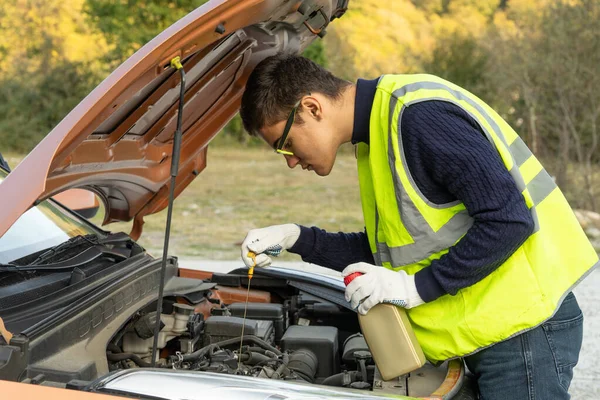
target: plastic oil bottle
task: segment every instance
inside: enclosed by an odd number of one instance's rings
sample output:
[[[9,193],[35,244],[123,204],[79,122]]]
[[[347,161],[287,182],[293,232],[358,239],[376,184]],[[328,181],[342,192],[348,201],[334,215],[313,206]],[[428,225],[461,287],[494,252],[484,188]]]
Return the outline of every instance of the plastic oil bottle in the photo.
[[[393,379],[422,367],[426,361],[423,351],[417,340],[404,308],[392,304],[380,303],[371,308],[366,315],[358,314],[359,324],[374,361],[382,377],[385,381]],[[355,278],[363,274],[359,272],[345,276],[344,281],[346,286]]]

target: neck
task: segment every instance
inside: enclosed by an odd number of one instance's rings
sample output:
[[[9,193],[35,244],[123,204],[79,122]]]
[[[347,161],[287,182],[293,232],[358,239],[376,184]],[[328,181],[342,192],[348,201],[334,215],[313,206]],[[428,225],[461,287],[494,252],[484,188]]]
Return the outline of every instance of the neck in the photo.
[[[340,146],[345,143],[351,142],[354,122],[354,113],[356,89],[356,85],[352,84],[344,90],[340,104],[336,109],[336,117],[335,119],[338,123],[338,127],[337,131],[338,135],[338,141]]]

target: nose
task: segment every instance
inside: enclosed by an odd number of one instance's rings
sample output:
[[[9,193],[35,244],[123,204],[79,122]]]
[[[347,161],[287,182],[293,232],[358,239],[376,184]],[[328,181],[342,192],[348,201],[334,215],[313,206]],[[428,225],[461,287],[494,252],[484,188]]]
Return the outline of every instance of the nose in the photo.
[[[295,168],[295,166],[299,164],[300,159],[297,157],[293,155],[284,155],[284,156],[286,159],[287,164],[289,168]]]

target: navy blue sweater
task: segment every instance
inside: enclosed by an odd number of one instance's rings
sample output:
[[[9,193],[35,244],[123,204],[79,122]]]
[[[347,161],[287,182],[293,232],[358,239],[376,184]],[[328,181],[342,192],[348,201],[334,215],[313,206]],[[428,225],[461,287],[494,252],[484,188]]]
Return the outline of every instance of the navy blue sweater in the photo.
[[[415,275],[417,290],[423,301],[428,302],[446,294],[453,295],[460,289],[473,285],[488,275],[504,262],[526,239],[533,231],[533,220],[524,200],[494,147],[487,140],[475,120],[459,107],[445,101],[425,101],[407,107],[402,114],[401,131],[407,164],[417,186],[428,200],[436,204],[444,204],[458,199],[464,203],[470,216],[474,218],[474,223],[465,236],[443,256]],[[328,267],[340,271],[350,264],[361,261],[374,263],[366,233],[329,233],[319,228],[301,226],[301,234],[297,242],[289,251],[300,255],[304,261]],[[377,80],[362,80],[357,81],[353,143],[369,142],[369,121]]]

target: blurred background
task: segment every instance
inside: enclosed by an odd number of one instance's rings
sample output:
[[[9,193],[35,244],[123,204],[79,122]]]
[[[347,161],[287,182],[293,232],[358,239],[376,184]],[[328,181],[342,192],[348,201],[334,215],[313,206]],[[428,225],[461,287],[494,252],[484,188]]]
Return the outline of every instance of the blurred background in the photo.
[[[575,209],[597,211],[599,205],[595,195],[600,189],[596,181],[599,157],[597,150],[600,122],[600,0],[351,0],[347,15],[333,23],[323,39],[317,38],[304,54],[343,78],[353,81],[360,77],[373,78],[385,73],[405,73],[426,72],[441,76],[471,91],[495,108],[517,131],[554,177]],[[13,166],[29,151],[80,101],[117,66],[162,30],[206,1],[197,0],[5,0],[0,3],[0,150]],[[264,158],[253,153],[262,149],[262,143],[243,132],[240,119],[236,116],[214,140],[212,147],[225,149],[225,162],[233,157],[245,161]],[[358,199],[358,192],[350,189],[350,204]],[[269,223],[263,217],[252,223]],[[203,204],[192,205],[192,211],[200,209]],[[284,212],[280,217],[292,218]]]
[[[598,138],[600,131],[600,0],[351,0],[348,12],[333,23],[323,39],[317,38],[304,54],[344,79],[375,78],[382,74],[427,72],[441,76],[469,90],[491,105],[513,126],[561,187],[596,249],[600,251],[600,202],[595,197],[600,192]],[[13,169],[54,126],[120,63],[174,22],[207,1],[200,0],[0,0],[0,151]],[[175,202],[169,251],[183,262],[205,265],[210,260],[234,260],[231,264],[240,263],[239,247],[249,229],[288,222],[319,226],[329,231],[362,231],[364,225],[360,203],[355,157],[351,146],[340,150],[332,175],[325,179],[301,170],[287,170],[283,158],[244,132],[239,117],[235,117],[210,144],[207,167]],[[595,272],[575,290],[586,315],[584,346],[571,391],[577,399],[600,398],[600,373],[597,363],[600,352],[599,272]],[[156,256],[162,255],[166,211],[147,217],[140,243]],[[118,223],[103,227],[108,230],[129,232],[132,224]],[[299,259],[288,252],[280,257],[279,263]],[[98,224],[103,222],[103,209],[91,219]]]
[[[326,37],[315,41],[304,54],[344,78],[354,81],[358,77],[373,78],[385,73],[427,72],[439,75],[473,92],[497,110],[511,123],[555,177],[574,206],[595,211],[597,207],[595,175],[598,158],[596,151],[600,126],[600,0],[351,0],[348,12],[331,26]],[[207,1],[203,0],[3,0],[0,4],[0,141],[2,153],[25,154],[91,90],[118,65],[144,44],[175,21]],[[243,131],[237,116],[215,140],[245,147],[256,145]]]
[[[600,187],[597,181],[600,120],[600,0],[351,0],[348,13],[331,25],[326,36],[315,41],[303,54],[346,79],[375,78],[384,73],[433,73],[466,88],[494,107],[516,130],[552,174],[574,208],[579,209],[592,239],[600,238],[600,215],[587,213],[597,211]],[[13,168],[77,103],[121,63],[150,39],[206,0],[3,0],[0,4],[0,149]],[[332,230],[363,230],[352,148],[340,151],[336,179],[323,183],[320,178],[282,170],[281,159],[266,151],[260,141],[245,134],[239,117],[235,117],[212,142],[207,170],[177,202],[184,244],[174,249],[184,254],[213,258],[237,258],[234,245],[245,237],[245,230],[271,223],[295,222],[320,225]],[[149,218],[144,239],[149,248],[160,249],[164,213]],[[220,184],[255,164],[265,171],[262,189],[244,177],[230,185]],[[250,200],[269,205],[269,212],[258,213]],[[300,206],[298,195],[310,198],[313,204]],[[315,213],[314,202],[324,204]],[[281,184],[268,184],[277,178]],[[209,241],[200,240],[210,233]]]
[[[384,73],[433,73],[466,88],[494,107],[517,131],[558,182],[594,241],[600,238],[600,215],[594,213],[600,205],[595,196],[600,190],[597,178],[599,155],[597,151],[600,120],[600,0],[351,0],[348,13],[331,25],[324,39],[317,38],[303,54],[345,79],[375,78]],[[166,27],[207,1],[203,0],[3,0],[0,4],[0,150],[13,168],[55,125],[118,65]],[[247,229],[273,223],[294,222],[319,225],[328,230],[361,230],[363,226],[352,147],[340,151],[333,179],[324,182],[318,177],[281,168],[282,158],[266,153],[263,143],[245,133],[237,115],[211,143],[208,168],[177,201],[176,216],[181,224],[174,250],[184,255],[221,259],[237,258],[236,244],[242,240]],[[151,249],[161,250],[165,211],[148,218],[142,242]],[[250,181],[243,173],[254,165],[256,173]],[[125,224],[116,224],[109,229],[129,231]],[[264,212],[257,212],[257,204],[263,204]],[[102,213],[94,218],[101,223]]]

